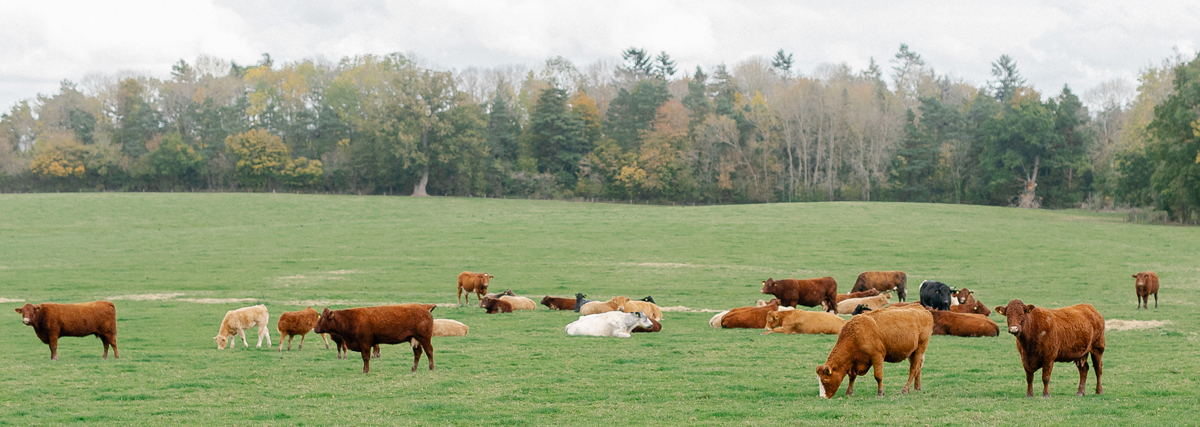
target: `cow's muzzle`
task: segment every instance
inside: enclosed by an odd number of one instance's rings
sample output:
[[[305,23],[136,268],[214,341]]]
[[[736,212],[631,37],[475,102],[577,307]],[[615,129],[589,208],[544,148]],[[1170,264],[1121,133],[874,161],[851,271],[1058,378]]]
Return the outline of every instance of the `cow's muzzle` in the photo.
[[[30,325],[31,323],[31,319],[27,317],[24,317],[23,320],[22,320],[25,325]]]
[[[1008,329],[1009,333],[1014,334],[1014,335],[1019,333],[1021,331],[1020,330],[1019,326],[1010,326]]]

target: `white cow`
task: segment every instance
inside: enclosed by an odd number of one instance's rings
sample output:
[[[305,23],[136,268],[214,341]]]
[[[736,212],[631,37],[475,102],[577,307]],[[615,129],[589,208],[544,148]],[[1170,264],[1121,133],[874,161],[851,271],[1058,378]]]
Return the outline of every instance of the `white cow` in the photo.
[[[647,328],[653,327],[652,323],[643,312],[625,313],[616,311],[582,316],[577,320],[564,327],[568,335],[606,336],[629,338],[634,327],[641,326]]]
[[[218,348],[223,350],[235,336],[242,338],[244,346],[248,348],[244,330],[257,325],[258,337],[257,347],[261,347],[264,336],[271,347],[272,345],[268,326],[269,314],[265,305],[260,305],[248,307],[228,311],[222,321],[218,335],[213,339],[217,341]]]

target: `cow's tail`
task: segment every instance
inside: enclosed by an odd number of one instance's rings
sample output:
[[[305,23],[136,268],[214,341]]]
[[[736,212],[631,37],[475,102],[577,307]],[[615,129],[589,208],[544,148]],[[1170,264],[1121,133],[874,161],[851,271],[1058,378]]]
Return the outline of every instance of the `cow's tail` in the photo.
[[[713,316],[710,320],[709,323],[712,328],[721,328],[722,326],[721,324],[724,316],[729,312],[727,309],[726,311],[722,311]]]

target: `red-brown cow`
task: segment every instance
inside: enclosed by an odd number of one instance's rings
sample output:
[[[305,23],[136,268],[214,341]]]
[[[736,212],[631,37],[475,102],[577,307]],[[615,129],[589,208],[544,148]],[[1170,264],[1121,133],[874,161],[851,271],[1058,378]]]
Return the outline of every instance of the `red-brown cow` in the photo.
[[[475,273],[467,271],[463,271],[458,275],[457,282],[457,293],[459,300],[458,302],[461,307],[462,303],[462,295],[465,290],[466,294],[466,302],[469,303],[469,295],[473,292],[476,294],[478,299],[482,300],[487,291],[490,279],[496,277],[485,273]]]
[[[973,291],[966,288],[962,288],[960,289],[951,291],[951,296],[956,299],[959,305],[968,305],[975,301],[973,295]]]
[[[546,295],[540,303],[551,309],[562,310],[574,310],[577,299],[573,298],[561,298],[553,297]]]
[[[965,337],[993,337],[998,336],[999,328],[997,324],[983,315],[958,313],[951,311],[931,310],[934,321],[932,335],[947,335]]]
[[[950,312],[971,314],[980,314],[988,317],[992,311],[980,302],[972,299],[972,303],[955,305],[951,306],[949,310]]]
[[[726,328],[742,328],[761,329],[765,328],[767,315],[768,313],[777,311],[779,306],[777,300],[773,300],[762,307],[743,307],[735,308],[726,313],[721,320],[721,327]]]
[[[1135,284],[1135,290],[1138,300],[1138,309],[1145,307],[1148,310],[1148,303],[1149,295],[1153,294],[1155,298],[1155,306],[1157,309],[1157,304],[1159,285],[1159,280],[1157,274],[1153,272],[1147,271],[1131,276],[1136,279]]]
[[[1014,299],[1005,306],[995,306],[995,311],[1007,317],[1008,331],[1016,337],[1016,345],[1026,373],[1027,385],[1027,397],[1033,397],[1032,384],[1034,372],[1042,368],[1043,397],[1049,397],[1049,383],[1054,362],[1074,362],[1079,370],[1080,380],[1076,395],[1083,396],[1088,368],[1087,358],[1089,354],[1096,371],[1096,394],[1101,394],[1102,356],[1105,348],[1104,319],[1091,304],[1082,304],[1056,309],[1049,309],[1026,305],[1022,301]]]
[[[347,349],[344,340],[339,336],[330,332],[328,335],[335,343],[337,350],[337,359],[341,360],[346,358]],[[381,357],[381,350],[379,344],[376,344],[373,348],[373,353],[372,358],[377,359]]]
[[[881,292],[893,289],[895,289],[900,302],[906,301],[906,293],[907,275],[902,271],[870,271],[860,274],[850,292],[857,292],[864,291],[868,289],[875,289]]]
[[[817,367],[820,396],[828,399],[838,392],[843,377],[849,374],[849,384],[845,395],[852,395],[854,382],[857,376],[864,375],[872,369],[878,386],[876,396],[883,396],[883,362],[897,363],[906,359],[910,361],[908,381],[900,393],[907,394],[912,383],[917,391],[921,390],[920,376],[926,350],[933,327],[933,317],[928,311],[918,305],[897,308],[889,307],[855,316],[841,329],[838,338],[825,363]]]
[[[513,306],[507,301],[498,298],[486,297],[481,302],[481,307],[485,309],[485,314],[508,313],[513,312]]]
[[[107,358],[108,350],[111,345],[115,357],[119,358],[116,341],[117,331],[115,305],[108,301],[95,301],[86,303],[69,304],[44,303],[39,305],[25,304],[22,308],[18,308],[14,311],[21,314],[23,323],[34,328],[36,336],[44,343],[48,344],[51,352],[51,360],[57,360],[58,339],[63,336],[78,337],[94,335],[100,339],[104,347],[103,359]]]
[[[836,302],[840,303],[847,299],[857,298],[861,298],[879,295],[879,291],[875,289],[867,289],[869,290],[858,292],[853,292],[846,294],[836,294]]]
[[[648,316],[646,317],[652,324],[651,328],[646,328],[639,325],[634,328],[631,332],[636,333],[641,333],[660,332],[662,329],[662,324],[658,321]]]
[[[787,279],[776,281],[770,278],[763,282],[762,294],[770,294],[781,300],[781,306],[794,307],[798,304],[810,307],[825,305],[827,311],[836,311],[837,283],[832,277],[823,277],[821,278],[800,280],[794,279]]]
[[[432,304],[404,304],[372,307],[363,307],[332,311],[325,308],[313,332],[337,334],[348,350],[361,352],[363,362],[363,373],[368,373],[372,349],[378,344],[396,344],[408,341],[413,346],[414,360],[411,371],[415,372],[423,349],[429,360],[429,369],[434,371],[433,349],[431,341],[433,330],[433,320],[431,312],[436,306]]]

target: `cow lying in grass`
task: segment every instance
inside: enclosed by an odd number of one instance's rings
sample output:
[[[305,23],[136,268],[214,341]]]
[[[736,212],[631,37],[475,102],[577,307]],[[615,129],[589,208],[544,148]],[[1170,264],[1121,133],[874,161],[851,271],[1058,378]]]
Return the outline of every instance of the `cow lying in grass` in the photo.
[[[433,337],[462,336],[466,336],[469,331],[469,326],[455,320],[447,319],[434,319],[433,332]]]
[[[548,295],[541,300],[541,304],[552,310],[574,310],[577,299],[552,297]]]
[[[831,313],[825,312],[798,310],[780,311],[767,313],[765,329],[768,329],[763,334],[777,333],[790,334],[838,334],[847,321]]]
[[[627,313],[616,311],[581,316],[578,320],[566,325],[565,330],[568,335],[577,336],[583,336],[618,337],[627,338],[631,336],[631,332],[635,327],[652,328],[653,324],[647,316],[641,312],[633,313]]]
[[[248,344],[246,340],[244,330],[257,325],[258,342],[256,347],[261,348],[263,339],[266,338],[268,346],[273,346],[268,328],[269,314],[264,304],[257,305],[228,311],[222,320],[218,335],[213,338],[217,343],[219,351],[225,349],[236,335],[243,340],[244,346],[248,348]]]
[[[580,310],[580,314],[584,315],[588,315],[614,311],[624,311],[625,303],[629,302],[629,298],[622,296],[616,296],[607,301],[603,302],[594,301],[586,303]]]
[[[22,315],[22,322],[34,328],[36,336],[44,343],[49,345],[52,360],[57,360],[58,339],[63,336],[78,337],[95,335],[101,340],[104,347],[103,359],[107,358],[108,350],[111,345],[115,357],[119,358],[116,342],[117,327],[116,322],[115,305],[108,301],[96,301],[87,303],[69,304],[46,303],[35,305],[27,303],[22,307],[14,310]]]
[[[518,296],[504,295],[499,297],[499,299],[509,303],[514,311],[529,310],[531,311],[536,309],[536,303],[532,300],[526,297]]]
[[[844,300],[837,305],[836,313],[841,314],[852,314],[859,305],[864,305],[870,310],[877,310],[881,309],[889,304],[892,292],[886,292],[875,296],[859,298],[852,298]]]
[[[628,313],[641,312],[647,315],[651,319],[657,321],[661,320],[663,316],[661,309],[655,303],[639,300],[638,301],[630,300],[625,303],[623,308],[621,311]]]

